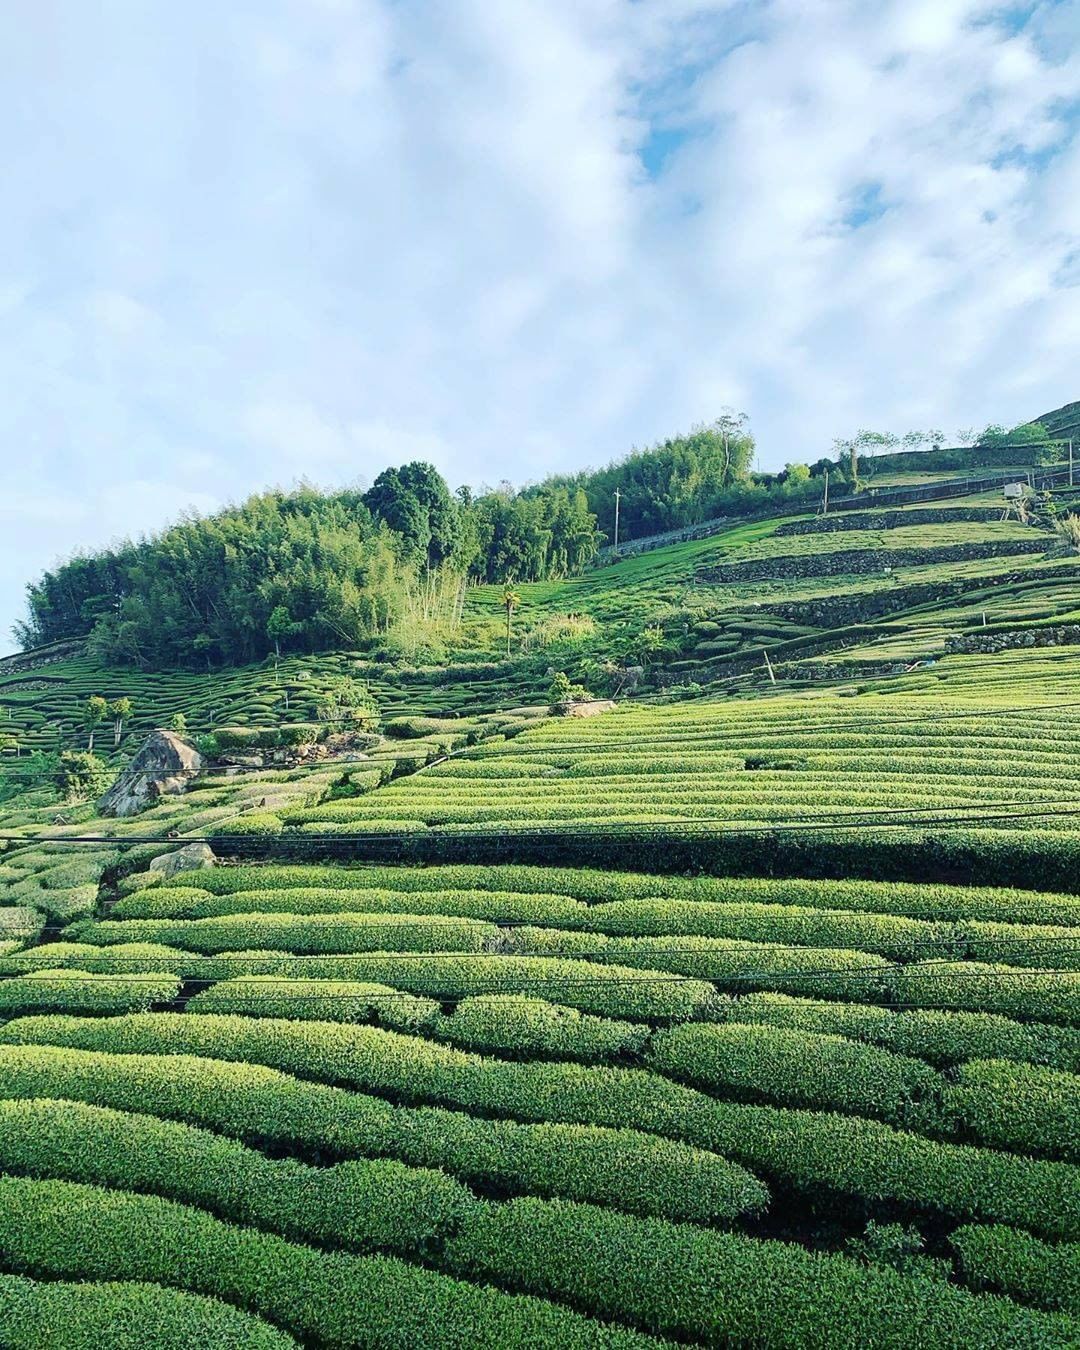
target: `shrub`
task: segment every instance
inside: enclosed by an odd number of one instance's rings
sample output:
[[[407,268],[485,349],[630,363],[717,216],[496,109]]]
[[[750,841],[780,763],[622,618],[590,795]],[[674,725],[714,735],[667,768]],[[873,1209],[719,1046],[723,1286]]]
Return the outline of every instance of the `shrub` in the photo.
[[[19,1097],[47,1092],[125,1110],[145,1111],[194,1123],[274,1149],[295,1144],[316,1149],[324,1156],[394,1156],[417,1167],[439,1168],[491,1190],[561,1196],[606,1204],[643,1214],[711,1222],[764,1208],[768,1190],[745,1170],[712,1153],[639,1131],[556,1123],[527,1124],[482,1118],[434,1107],[395,1107],[378,1098],[295,1079],[273,1069],[184,1056],[117,1055],[44,1046],[0,1046],[0,1097]]]
[[[715,1007],[712,1016],[737,1022],[751,1022],[831,1034],[874,1043],[901,1054],[917,1056],[942,1067],[972,1059],[991,1058],[1041,1063],[1074,1072],[1080,1069],[1080,1033],[1073,1029],[1037,1023],[1020,1023],[996,1014],[922,1009],[892,1010],[872,1005],[834,1002],[770,993],[757,993],[726,1000]]]
[[[180,980],[176,975],[161,973],[103,975],[70,969],[44,969],[0,981],[0,1014],[11,1015],[33,1012],[89,1012],[114,1014],[147,1010],[152,1004],[174,1000],[179,992]]]
[[[1074,1237],[1078,1227],[1080,1171],[1069,1164],[1022,1158],[969,1146],[941,1143],[862,1118],[714,1101],[703,1094],[642,1071],[561,1063],[507,1063],[371,1027],[173,1014],[148,1014],[106,1019],[26,1018],[0,1027],[0,1043],[42,1042],[125,1053],[196,1054],[266,1066],[339,1084],[519,1118],[644,1129],[714,1151],[812,1195],[846,1194],[867,1202],[895,1201],[947,1216],[1008,1223],[1056,1237]]]
[[[984,1060],[963,1064],[958,1068],[956,1080],[947,1086],[943,1106],[954,1114],[959,1126],[980,1141],[1010,1150],[1061,1157],[1074,1162],[1080,1161],[1080,1076],[1054,1069],[1002,1061]]]
[[[190,919],[248,913],[379,913],[442,914],[488,920],[496,923],[518,922],[578,927],[586,913],[586,905],[569,897],[484,890],[416,890],[398,891],[375,888],[272,887],[213,894],[203,888],[198,888],[165,885],[156,894],[127,896],[116,904],[110,914],[117,918],[169,917]]]
[[[922,1345],[954,1350],[1011,1345],[1068,1345],[1076,1327],[1066,1319],[1023,1309],[1005,1299],[980,1298],[938,1281],[864,1266],[840,1256],[808,1252],[795,1246],[623,1216],[585,1206],[524,1199],[481,1209],[449,1244],[448,1257],[454,1268],[472,1278],[497,1280],[572,1303],[596,1316],[618,1316],[650,1332],[712,1346],[761,1345],[831,1350]]]
[[[669,975],[654,976],[642,970],[583,961],[529,956],[441,953],[428,959],[419,954],[379,951],[338,956],[290,956],[281,952],[233,952],[201,960],[174,951],[174,956],[186,973],[212,979],[249,974],[267,974],[289,978],[373,981],[446,1002],[484,994],[522,995],[543,998],[557,990],[560,1003],[605,1017],[656,1020],[682,1020],[704,1013],[715,1001],[715,992],[708,982]],[[136,943],[130,956],[142,960]],[[97,968],[108,969],[107,959]],[[80,963],[91,958],[80,954]],[[127,947],[115,947],[118,954]]]
[[[1025,1232],[999,1225],[972,1225],[956,1229],[950,1237],[963,1279],[975,1289],[991,1289],[1023,1302],[1080,1316],[1080,1243],[1047,1244]]]
[[[234,819],[227,820],[215,827],[215,833],[227,840],[234,838],[270,836],[280,835],[284,829],[284,824],[280,817],[270,812],[255,811],[246,813]]]
[[[631,1332],[611,1329],[544,1301],[480,1287],[388,1257],[324,1253],[254,1230],[233,1226],[200,1211],[168,1201],[67,1182],[5,1177],[0,1178],[0,1252],[6,1265],[50,1277],[102,1280],[131,1277],[207,1294],[243,1305],[304,1341],[334,1349],[423,1345],[434,1350],[459,1350],[464,1345],[503,1350],[509,1345],[530,1344],[558,1347],[635,1347],[650,1344]]]
[[[493,1051],[518,1057],[553,1056],[593,1061],[640,1052],[650,1029],[645,1025],[593,1016],[537,998],[523,995],[480,995],[460,1001],[452,1017],[443,1017],[430,1027],[430,1034],[473,1049]]]
[[[191,998],[186,1006],[189,1013],[237,1013],[249,1016],[344,1022],[374,1021],[387,1026],[420,1031],[440,1016],[440,1005],[434,1000],[416,997],[380,984],[326,980],[300,980],[264,975],[223,980]]]
[[[104,793],[112,776],[105,762],[92,753],[80,751],[63,751],[58,757],[54,780],[55,788],[64,802],[77,802],[98,797]]]
[[[250,914],[195,920],[160,920],[94,921],[79,925],[72,934],[99,946],[132,941],[159,942],[202,953],[218,953],[242,947],[302,953],[342,953],[372,951],[477,951],[497,937],[499,930],[492,925],[465,918],[375,914],[322,915]]]
[[[926,1063],[836,1036],[769,1026],[728,1023],[717,1025],[686,1024],[658,1033],[649,1044],[647,1060],[651,1067],[682,1080],[706,1087],[794,1105],[816,1106],[903,1123],[918,1099],[935,1094],[941,1084],[940,1076]]]
[[[291,1159],[272,1160],[242,1144],[191,1126],[72,1101],[0,1101],[0,1167],[4,1172],[72,1180],[161,1195],[210,1209],[230,1219],[305,1240],[340,1245],[356,1250],[383,1249],[422,1252],[463,1217],[476,1201],[461,1184],[438,1172],[411,1168],[392,1160],[362,1160],[317,1169]]]
[[[724,987],[749,987],[817,993],[826,988],[832,998],[874,999],[893,967],[882,957],[859,951],[823,948],[794,949],[777,944],[692,936],[663,938],[610,938],[601,950],[603,960],[640,968],[669,971],[712,981]]]
[[[800,907],[794,904],[722,903],[692,900],[631,900],[592,905],[584,919],[585,927],[599,932],[630,936],[692,935],[748,939],[756,941],[799,944],[816,947],[851,947],[901,960],[952,954],[954,944],[945,926],[911,918]]]
[[[1074,1026],[1080,1024],[1080,983],[1074,973],[1030,970],[1008,965],[967,962],[958,963],[933,962],[892,968],[888,976],[889,993],[896,1002],[932,1007],[952,1008],[1038,1019]]]
[[[62,1344],[55,1338],[62,1334],[64,1350],[140,1350],[189,1350],[193,1344],[211,1350],[296,1350],[297,1342],[285,1333],[244,1312],[213,1299],[145,1283],[117,1282],[100,1284],[39,1282],[12,1275],[0,1275],[0,1341],[7,1350],[37,1350]]]

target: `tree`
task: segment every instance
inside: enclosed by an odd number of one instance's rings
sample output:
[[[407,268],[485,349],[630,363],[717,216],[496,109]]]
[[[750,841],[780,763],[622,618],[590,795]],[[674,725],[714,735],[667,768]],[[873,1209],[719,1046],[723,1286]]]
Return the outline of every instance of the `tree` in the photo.
[[[188,725],[186,715],[181,711],[177,711],[170,720],[169,726],[169,730],[178,736],[183,737],[187,735],[188,729]]]
[[[432,465],[417,461],[382,471],[362,500],[375,518],[384,522],[411,546],[429,570],[453,558],[461,539],[459,502],[452,496],[444,479]]]
[[[295,634],[299,626],[294,623],[286,606],[278,604],[271,612],[267,621],[267,635],[274,648],[275,659],[280,659],[281,652],[280,647],[282,641]]]
[[[83,728],[88,732],[88,741],[87,752],[92,754],[94,745],[94,737],[96,728],[104,721],[109,711],[109,705],[106,699],[98,695],[92,695],[87,698],[82,711],[82,720]]]
[[[114,749],[119,747],[124,721],[129,718],[132,710],[132,700],[125,696],[113,700],[108,705],[108,714],[113,718],[114,726]]]
[[[109,772],[103,761],[91,752],[65,751],[59,755],[54,776],[54,785],[63,800],[72,802],[100,796],[108,786]]]
[[[961,429],[956,432],[956,441],[962,446],[969,447],[975,445],[979,440],[979,434],[976,428],[970,427]]]
[[[503,592],[502,603],[506,613],[506,653],[509,658],[511,652],[511,641],[512,617],[515,609],[521,605],[521,596],[508,586]]]

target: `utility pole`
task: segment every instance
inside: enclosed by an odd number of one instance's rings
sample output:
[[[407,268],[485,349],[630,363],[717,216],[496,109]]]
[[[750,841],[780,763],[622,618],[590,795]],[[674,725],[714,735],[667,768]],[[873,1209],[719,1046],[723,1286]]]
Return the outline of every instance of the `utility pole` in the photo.
[[[1074,484],[1074,467],[1073,440],[1070,436],[1069,441],[1069,484],[1071,488]]]
[[[618,548],[619,534],[620,489],[616,488],[614,493],[615,501],[614,545],[614,549],[617,553]]]
[[[824,473],[824,497],[822,514],[827,516],[828,508],[829,482],[829,472],[827,468]]]
[[[767,650],[763,649],[763,655],[765,660],[765,664],[772,684],[776,685],[776,677]]]

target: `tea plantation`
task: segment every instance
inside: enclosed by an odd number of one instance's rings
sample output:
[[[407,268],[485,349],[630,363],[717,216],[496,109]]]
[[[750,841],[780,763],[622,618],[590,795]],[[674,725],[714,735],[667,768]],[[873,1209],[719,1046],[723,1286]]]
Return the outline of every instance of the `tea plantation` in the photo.
[[[104,671],[78,651],[0,675],[0,700],[24,752],[70,738],[87,694],[134,699],[117,760],[175,712],[234,750],[276,744],[273,728],[310,719],[342,673],[368,682],[387,733],[362,749],[261,766],[229,754],[140,815],[117,821],[33,788],[0,805],[0,1345],[140,1346],[477,1347],[1065,1347],[1080,1344],[1080,653],[1068,631],[1080,618],[1079,558],[1054,554],[1047,534],[972,505],[761,522],[622,561],[569,581],[522,586],[512,658],[498,657],[507,622],[496,587],[470,592],[452,663],[405,669],[349,652],[213,673]],[[636,696],[590,718],[550,716],[538,697],[566,656],[558,624],[597,644],[646,621],[664,635]],[[168,854],[206,841],[214,864],[173,872]]]

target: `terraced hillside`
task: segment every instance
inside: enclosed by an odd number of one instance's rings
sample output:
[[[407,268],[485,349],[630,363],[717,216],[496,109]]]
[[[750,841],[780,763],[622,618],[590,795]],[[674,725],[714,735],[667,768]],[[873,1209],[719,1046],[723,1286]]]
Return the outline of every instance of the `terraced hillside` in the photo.
[[[646,663],[645,686],[767,682],[765,650],[780,678],[795,682],[841,674],[865,675],[936,658],[963,641],[1008,645],[1029,640],[1073,640],[1059,633],[1080,623],[1080,557],[1062,552],[1052,531],[1003,519],[1000,500],[755,522],[608,565],[565,581],[519,585],[508,659],[503,588],[487,586],[470,591],[445,664],[413,668],[377,661],[364,651],[293,657],[235,670],[161,672],[103,668],[68,648],[0,664],[0,727],[24,752],[80,742],[80,709],[91,693],[134,700],[120,749],[131,750],[148,730],[183,712],[193,733],[224,725],[266,725],[313,719],[327,688],[344,674],[367,682],[385,715],[469,715],[542,699],[553,667],[596,680],[595,668],[612,659]],[[641,633],[657,628],[662,639],[642,645]]]
[[[152,1344],[176,1344],[195,1327],[210,1346],[632,1346],[665,1343],[815,1346],[1069,1346],[1078,1340],[1080,1249],[1080,794],[1075,756],[1080,660],[1073,649],[955,655],[897,681],[625,707],[589,720],[511,718],[379,747],[370,760],[208,777],[131,822],[97,821],[85,807],[57,825],[45,805],[7,808],[0,997],[0,1301],[0,1333],[57,1315],[89,1344],[102,1317],[130,1316]],[[255,853],[247,862],[164,877],[151,860],[209,832],[221,856]]]

